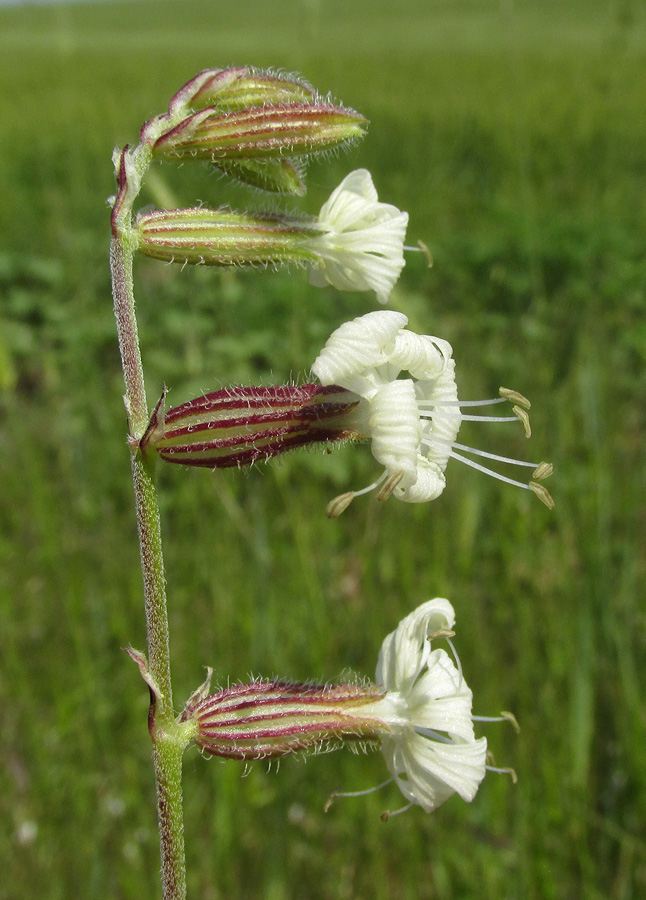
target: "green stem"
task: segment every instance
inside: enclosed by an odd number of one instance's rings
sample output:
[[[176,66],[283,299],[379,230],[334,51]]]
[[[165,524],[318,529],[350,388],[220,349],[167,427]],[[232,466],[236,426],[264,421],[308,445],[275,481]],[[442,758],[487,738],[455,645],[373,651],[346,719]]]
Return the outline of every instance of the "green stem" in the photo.
[[[164,900],[185,900],[186,890],[181,774],[182,770],[182,753],[186,743],[179,733],[174,719],[170,668],[169,635],[160,517],[154,474],[154,463],[144,459],[138,444],[149,422],[135,311],[133,284],[133,250],[128,239],[128,227],[115,228],[110,255],[114,304],[125,383],[125,399],[129,422],[132,471],[137,517],[147,630],[148,675],[158,690],[151,704],[150,732],[153,743],[153,755],[156,783]]]

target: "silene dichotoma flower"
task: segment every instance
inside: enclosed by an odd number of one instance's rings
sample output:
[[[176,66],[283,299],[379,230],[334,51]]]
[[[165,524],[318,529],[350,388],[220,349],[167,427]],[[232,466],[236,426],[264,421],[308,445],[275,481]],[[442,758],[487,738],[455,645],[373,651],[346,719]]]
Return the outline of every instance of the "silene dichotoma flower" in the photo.
[[[144,453],[155,453],[166,462],[214,469],[249,466],[297,448],[353,442],[370,441],[374,458],[385,467],[382,475],[368,487],[340,495],[328,505],[328,516],[338,516],[356,496],[376,489],[379,501],[392,495],[406,502],[420,503],[436,499],[446,487],[445,471],[451,457],[505,482],[532,491],[550,508],[554,501],[540,481],[551,474],[552,465],[514,459],[460,444],[456,439],[462,421],[521,423],[529,437],[528,401],[517,392],[501,388],[499,398],[480,401],[459,401],[451,345],[439,338],[411,333],[405,328],[407,316],[393,311],[378,311],[363,316],[341,326],[333,334],[311,368],[320,381],[297,385],[230,387],[209,393],[167,410],[163,393],[139,446]],[[476,461],[473,457],[532,470],[533,478],[527,483],[515,480]],[[465,415],[465,409],[511,401],[513,416]]]
[[[426,335],[418,335],[406,330],[407,316],[396,311],[376,311],[345,323],[332,334],[311,369],[323,386],[335,385],[342,386],[362,399],[347,417],[346,425],[371,441],[372,454],[385,467],[382,476],[364,490],[343,494],[329,505],[328,514],[333,516],[341,513],[355,496],[379,487],[378,499],[383,500],[392,494],[402,500],[417,503],[436,499],[446,487],[445,470],[451,457],[503,481],[533,491],[549,508],[553,506],[552,498],[540,481],[551,474],[552,466],[546,462],[534,463],[513,459],[460,444],[456,439],[462,422],[522,422],[527,438],[531,434],[528,415],[529,401],[516,391],[500,388],[500,397],[478,401],[462,401],[458,399],[452,347],[446,340]],[[473,460],[472,456],[533,470],[533,478],[527,483],[509,478]],[[513,416],[466,415],[463,409],[493,405],[511,401]]]
[[[472,693],[465,680],[457,657],[431,645],[434,640],[453,637],[454,609],[446,599],[438,598],[426,602],[405,618],[382,644],[376,671],[376,684],[328,684],[323,686],[266,680],[231,686],[210,695],[209,679],[190,699],[181,717],[187,737],[207,755],[244,760],[271,759],[298,752],[317,753],[345,746],[358,750],[380,747],[392,777],[410,805],[418,805],[429,813],[455,792],[466,801],[473,800],[486,771],[486,738],[475,738],[472,715]]]
[[[224,266],[277,265],[294,263],[309,266],[310,281],[317,286],[331,285],[343,291],[375,291],[379,302],[386,302],[404,266],[403,244],[409,215],[393,206],[379,201],[369,171],[362,169],[350,173],[335,190],[316,217],[291,214],[231,210],[225,206],[214,210],[204,206],[186,209],[155,210],[138,213],[134,227],[138,250],[145,255],[168,262],[187,264]]]

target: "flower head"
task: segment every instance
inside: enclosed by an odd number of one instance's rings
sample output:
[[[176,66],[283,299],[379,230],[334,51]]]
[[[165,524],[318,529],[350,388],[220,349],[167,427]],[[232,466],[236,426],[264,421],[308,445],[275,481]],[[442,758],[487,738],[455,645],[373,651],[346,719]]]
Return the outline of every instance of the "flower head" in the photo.
[[[407,316],[393,311],[380,311],[367,314],[344,324],[334,332],[312,366],[312,370],[323,385],[338,384],[362,398],[347,423],[372,443],[372,454],[385,467],[381,478],[364,490],[343,495],[330,505],[329,514],[338,515],[355,496],[381,485],[379,500],[393,495],[407,502],[423,502],[436,499],[446,487],[445,472],[449,459],[453,457],[512,484],[533,490],[548,506],[553,505],[550,495],[537,481],[551,474],[551,466],[515,460],[457,444],[456,438],[462,422],[468,420],[507,422],[520,420],[529,436],[528,401],[518,393],[501,388],[499,397],[492,400],[461,402],[458,398],[451,344],[439,338],[406,331]],[[458,450],[505,463],[533,468],[535,480],[525,484],[498,474],[462,455]],[[515,403],[512,417],[466,416],[462,408],[510,401]]]
[[[376,290],[378,301],[385,304],[404,266],[403,245],[409,215],[390,204],[380,202],[370,174],[366,169],[359,169],[350,173],[335,190],[320,210],[319,220],[323,233],[309,240],[308,246],[320,256],[320,264],[310,270],[310,283],[320,287],[330,284],[340,290],[351,291]]]
[[[455,618],[453,607],[446,599],[436,598],[422,605],[400,622],[397,628],[383,642],[376,670],[376,682],[387,691],[382,702],[392,708],[385,717],[391,732],[381,737],[381,748],[388,767],[399,788],[410,803],[419,805],[429,813],[456,791],[465,801],[472,801],[485,774],[486,738],[475,739],[472,718],[472,693],[455,662],[444,650],[430,648],[433,637],[450,635]]]
[[[472,694],[459,667],[443,649],[431,649],[432,640],[453,636],[454,611],[449,601],[438,598],[426,602],[405,618],[384,641],[378,659],[375,684],[366,683],[318,685],[266,680],[234,685],[210,695],[209,679],[189,700],[180,720],[186,724],[186,734],[205,754],[248,761],[302,752],[315,753],[346,745],[355,750],[380,746],[389,770],[410,805],[417,804],[429,813],[454,793],[471,802],[485,774],[486,738],[475,738],[472,720]]]

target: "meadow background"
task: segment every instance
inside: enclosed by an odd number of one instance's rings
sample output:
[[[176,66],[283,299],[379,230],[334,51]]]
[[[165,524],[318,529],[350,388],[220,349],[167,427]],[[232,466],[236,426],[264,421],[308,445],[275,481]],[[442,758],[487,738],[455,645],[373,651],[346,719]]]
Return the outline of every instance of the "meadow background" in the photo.
[[[158,897],[158,855],[145,687],[122,647],[144,647],[144,626],[120,374],[109,288],[107,196],[113,192],[111,149],[134,139],[144,119],[163,110],[172,92],[203,67],[249,63],[295,71],[370,117],[367,140],[347,154],[310,165],[308,197],[289,204],[313,213],[350,168],[370,167],[382,198],[410,211],[409,240],[424,239],[435,257],[432,270],[413,255],[392,300],[418,331],[440,335],[453,343],[461,397],[491,397],[502,383],[532,398],[534,435],[527,446],[519,428],[465,426],[460,439],[491,450],[555,462],[553,513],[532,497],[451,462],[444,496],[423,508],[362,497],[336,522],[326,520],[324,506],[335,493],[370,482],[378,469],[367,448],[348,447],[332,456],[303,452],[245,474],[163,469],[161,479],[176,703],[180,706],[211,664],[221,684],[253,674],[332,679],[346,667],[372,676],[380,643],[401,617],[430,596],[447,595],[458,609],[456,645],[480,715],[513,709],[523,732],[495,724],[484,728],[498,764],[515,767],[519,781],[490,774],[471,806],[454,797],[429,817],[416,808],[384,825],[378,813],[401,804],[395,787],[321,811],[332,789],[358,790],[381,782],[386,774],[381,756],[343,753],[249,769],[187,755],[185,777],[189,897],[325,900],[629,900],[646,896],[645,489],[646,14],[638,1],[370,0],[129,1],[0,9],[0,898],[95,899]],[[274,383],[304,376],[327,335],[344,320],[373,309],[373,297],[310,289],[305,274],[185,270],[140,260],[135,279],[149,400],[167,383],[172,404],[228,383]],[[201,167],[158,167],[141,203],[248,202],[247,195]]]

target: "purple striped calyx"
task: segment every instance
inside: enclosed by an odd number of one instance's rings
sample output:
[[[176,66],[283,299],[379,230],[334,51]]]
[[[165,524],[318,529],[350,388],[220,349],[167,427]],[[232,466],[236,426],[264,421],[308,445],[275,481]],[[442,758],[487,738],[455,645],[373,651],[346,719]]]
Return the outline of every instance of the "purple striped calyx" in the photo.
[[[336,443],[359,438],[358,432],[347,423],[347,417],[359,402],[356,396],[342,388],[311,384],[264,387],[231,387],[207,394],[165,411],[165,392],[154,410],[149,426],[140,443],[142,453],[154,452],[167,462],[210,468],[240,467],[268,459],[295,448],[322,443]]]
[[[208,695],[208,679],[206,685],[190,699],[181,717],[182,722],[193,724],[193,742],[207,755],[242,760],[275,758],[302,751],[315,753],[348,743],[370,744],[378,742],[380,733],[389,732],[388,725],[370,710],[381,700],[383,692],[374,686],[364,687],[353,685],[322,686],[271,680],[259,680],[246,684],[238,684]]]

